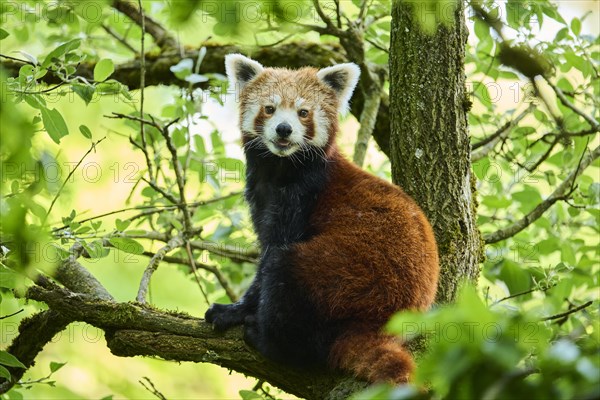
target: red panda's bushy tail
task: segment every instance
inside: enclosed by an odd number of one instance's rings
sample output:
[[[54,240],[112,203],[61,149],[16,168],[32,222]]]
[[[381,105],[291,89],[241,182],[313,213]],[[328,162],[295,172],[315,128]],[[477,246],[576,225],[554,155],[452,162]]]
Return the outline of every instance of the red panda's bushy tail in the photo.
[[[411,355],[395,337],[375,332],[351,332],[343,335],[336,339],[330,351],[329,362],[332,367],[341,369],[352,373],[359,378],[372,382],[385,382],[396,384],[408,382],[414,369],[414,362]]]

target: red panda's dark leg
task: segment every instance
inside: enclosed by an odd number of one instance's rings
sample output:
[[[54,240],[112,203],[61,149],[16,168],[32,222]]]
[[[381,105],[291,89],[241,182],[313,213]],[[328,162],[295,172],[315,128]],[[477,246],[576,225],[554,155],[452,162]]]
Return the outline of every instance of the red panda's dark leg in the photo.
[[[330,346],[338,332],[335,322],[323,320],[303,289],[299,285],[290,269],[289,250],[271,247],[265,253],[263,257],[260,299],[256,315],[245,318],[244,325],[246,342],[265,356],[276,361],[299,366],[315,364],[325,365]]]

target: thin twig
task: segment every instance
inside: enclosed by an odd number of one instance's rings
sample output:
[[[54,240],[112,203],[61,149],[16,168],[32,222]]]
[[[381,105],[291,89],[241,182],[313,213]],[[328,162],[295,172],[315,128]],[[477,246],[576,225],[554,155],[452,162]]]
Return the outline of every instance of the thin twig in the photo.
[[[17,311],[7,315],[3,316],[0,317],[0,320],[4,319],[9,318],[18,314],[24,311],[24,309],[21,309]]]
[[[115,31],[109,26],[105,24],[101,24],[102,28],[111,36],[114,38],[125,47],[132,52],[137,55],[138,51],[122,37]],[[144,28],[141,29],[144,31]],[[144,52],[142,49],[142,53]]]
[[[558,144],[561,138],[562,137],[558,134],[550,144],[546,151],[539,158],[533,165],[526,165],[522,166],[529,172],[532,172],[536,170],[551,154],[556,145]]]
[[[141,0],[138,1],[139,12],[141,16],[140,24],[142,32],[140,42],[141,47],[140,68],[140,118],[141,116],[140,125],[141,147],[145,157],[150,180],[153,180],[153,167],[150,156],[148,153],[145,133],[144,111],[145,78],[146,72],[145,38],[146,29],[144,12]]]
[[[335,5],[336,9],[336,19],[337,27],[341,29],[342,27],[341,17],[340,0],[334,0]]]
[[[135,300],[140,303],[145,304],[149,285],[152,275],[156,270],[160,262],[166,255],[169,252],[176,248],[183,246],[185,244],[181,234],[168,241],[168,243],[160,249],[157,252],[151,259],[143,274],[140,284],[138,292]]]
[[[555,286],[557,286],[555,284],[543,287],[537,287],[524,291],[513,294],[500,299],[494,302],[491,306],[493,306],[507,300],[521,296],[534,292],[539,291],[545,292]],[[488,290],[489,292],[489,288],[488,286]]]
[[[149,392],[155,396],[160,400],[167,400],[167,398],[159,391],[148,377],[143,377],[143,379],[138,382]],[[148,383],[149,387],[144,383],[144,379]]]
[[[104,115],[104,117],[114,119],[126,119],[138,122],[142,122],[145,124],[150,125],[154,127],[159,130],[163,130],[163,127],[155,121],[151,120],[149,120],[139,117],[127,115],[120,113],[112,112],[112,115]]]
[[[0,54],[0,58],[1,57],[11,60],[34,66],[36,66],[36,64],[30,61],[21,59],[15,57],[9,56],[2,54]]]
[[[590,300],[582,305],[562,313],[543,318],[542,321],[554,320],[562,318],[579,311],[584,309],[588,307],[594,302]]]
[[[597,146],[587,157],[583,157],[587,148],[585,150],[576,169],[570,173],[566,179],[559,185],[551,195],[539,204],[529,213],[519,220],[508,226],[492,233],[483,236],[486,244],[495,243],[513,236],[520,232],[539,218],[555,203],[560,200],[564,200],[574,189],[575,180],[590,164],[600,156],[600,146]]]
[[[89,150],[85,153],[73,169],[69,173],[61,186],[54,197],[44,218],[42,222],[42,226],[46,223],[47,219],[50,214],[53,207],[65,186],[70,179],[86,157],[92,152],[99,143],[100,143],[107,138],[105,137],[92,143]]]
[[[141,181],[142,180],[168,200],[175,205],[179,203],[176,197],[169,193],[164,190],[154,182],[146,179],[143,177],[141,177]]]
[[[195,266],[197,269],[201,269],[211,273],[216,277],[220,285],[221,285],[229,299],[233,302],[237,301],[238,297],[231,287],[229,282],[221,272],[216,266],[210,265],[194,260]],[[188,258],[183,258],[172,256],[167,255],[163,257],[162,262],[182,265],[190,267],[190,272],[193,273],[194,272]],[[156,254],[149,251],[145,251],[141,254],[147,257],[152,257]]]
[[[130,207],[112,211],[77,221],[77,223],[82,224],[89,221],[124,212],[140,210],[148,210],[144,212],[150,214],[173,210],[179,207],[179,203],[174,205],[154,205]],[[199,201],[188,203],[188,207],[193,208],[202,206],[225,200],[232,197],[240,195],[242,192],[232,192],[230,194],[204,201]],[[68,228],[68,225],[64,225],[54,229],[51,231],[56,232]],[[135,216],[129,219],[135,219],[140,218],[140,216]]]
[[[374,47],[384,52],[389,54],[389,49],[383,47],[370,39],[366,38],[365,37],[365,41],[366,41],[372,45]]]
[[[191,266],[193,273],[195,279],[207,305],[210,306],[210,302],[206,293],[199,279],[197,272],[196,265],[192,252],[189,241],[186,241],[185,246],[186,251],[188,256],[189,265]]]
[[[248,245],[247,247],[243,248],[239,246],[229,245],[223,243],[219,243],[201,240],[193,240],[189,242],[193,250],[206,250],[214,254],[222,256],[236,262],[248,262],[254,264],[258,262],[259,253],[257,248]],[[142,234],[127,234],[122,236],[134,239],[142,239],[153,240],[167,243],[170,239],[168,235],[154,231],[150,231]]]
[[[37,91],[29,91],[13,90],[11,91],[17,93],[22,94],[31,94],[29,95],[36,94],[42,94],[50,92],[62,86],[66,83],[68,82],[64,81],[63,81],[49,88]]]
[[[551,83],[549,79],[545,78],[546,81],[551,88],[552,88],[563,105],[582,117],[583,119],[587,121],[590,125],[596,132],[600,132],[600,123],[591,116],[579,108],[569,101],[560,88]]]
[[[169,134],[167,127],[166,127],[161,130],[162,135],[166,142],[167,147],[171,155],[172,164],[175,172],[177,185],[179,192],[179,204],[182,205],[178,208],[182,211],[183,215],[184,228],[186,236],[191,233],[192,227],[190,212],[186,204],[185,191],[185,178],[183,174],[182,167],[177,154],[177,150]]]
[[[509,135],[512,128],[513,128],[528,114],[536,107],[532,103],[526,109],[514,118],[507,122],[491,135],[472,145],[471,161],[474,162],[484,158],[488,153],[494,149],[498,142]]]
[[[298,25],[306,27],[316,31],[321,34],[326,34],[338,37],[339,38],[348,36],[346,31],[342,30],[335,26],[331,20],[325,13],[321,7],[318,0],[313,0],[313,5],[315,9],[321,20],[325,23],[326,27],[325,28],[317,26],[310,25],[298,24]]]

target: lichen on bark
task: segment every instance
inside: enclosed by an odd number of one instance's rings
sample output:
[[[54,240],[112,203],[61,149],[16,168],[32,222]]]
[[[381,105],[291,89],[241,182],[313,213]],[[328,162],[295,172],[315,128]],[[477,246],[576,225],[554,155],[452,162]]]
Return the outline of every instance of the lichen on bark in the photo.
[[[422,13],[420,7],[425,7],[423,3],[397,1],[393,2],[391,46],[395,50],[390,53],[390,115],[391,129],[390,142],[393,180],[415,199],[423,209],[433,225],[440,254],[441,274],[437,298],[439,304],[453,301],[461,281],[477,281],[481,250],[479,233],[475,224],[474,195],[471,184],[470,147],[467,126],[467,118],[464,106],[465,88],[464,56],[467,31],[464,20],[464,5],[458,1],[452,15],[454,20],[437,24],[433,33],[425,32],[420,16],[431,17],[431,13]]]

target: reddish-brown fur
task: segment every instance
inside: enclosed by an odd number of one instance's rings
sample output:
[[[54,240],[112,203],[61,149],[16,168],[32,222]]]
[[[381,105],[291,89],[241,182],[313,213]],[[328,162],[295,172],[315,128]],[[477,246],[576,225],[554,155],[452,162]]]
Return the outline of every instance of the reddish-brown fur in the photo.
[[[331,366],[352,370],[358,375],[373,381],[405,382],[412,371],[413,363],[410,354],[394,339],[379,333],[392,314],[400,310],[425,310],[434,302],[439,272],[437,246],[429,223],[416,203],[398,187],[363,171],[332,149],[331,154],[333,172],[330,183],[317,206],[312,221],[320,233],[308,241],[296,245],[295,264],[298,278],[306,285],[322,312],[333,318],[359,320],[359,324],[349,326],[347,334],[338,339],[331,351],[330,360]]]

